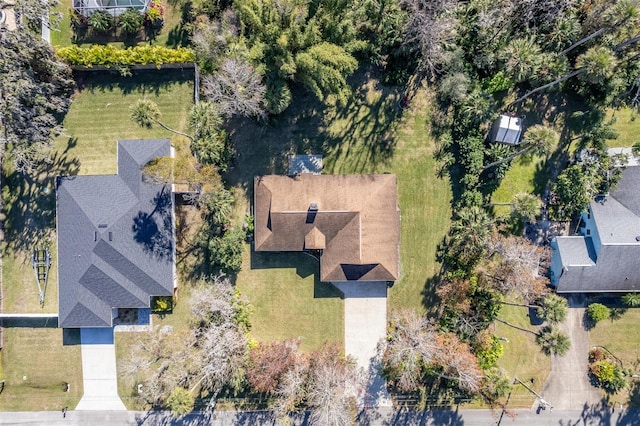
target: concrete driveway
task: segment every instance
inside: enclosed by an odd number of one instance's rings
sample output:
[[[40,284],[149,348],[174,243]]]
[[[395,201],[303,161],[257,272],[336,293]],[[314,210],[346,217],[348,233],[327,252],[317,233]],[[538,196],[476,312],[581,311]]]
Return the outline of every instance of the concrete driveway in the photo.
[[[583,319],[585,310],[584,299],[580,296],[570,296],[568,299],[570,308],[567,319],[558,327],[571,338],[571,348],[565,357],[554,356],[552,360],[552,370],[541,392],[542,396],[557,410],[576,410],[583,409],[585,405],[590,406],[597,404],[601,401],[602,396],[599,390],[591,385],[587,374],[588,370],[588,353],[590,348],[588,332],[583,325]]]
[[[115,349],[113,332],[113,328],[87,328],[81,330],[81,345],[83,376],[84,395],[75,409],[80,410],[127,410],[119,397],[117,391],[117,379]]]
[[[377,358],[377,352],[378,343],[386,336],[387,324],[387,287],[386,282],[345,282],[341,283],[333,283],[344,295],[345,352],[355,358],[359,366],[367,372],[368,378],[367,392],[362,405],[369,407],[382,407],[391,405],[391,401],[386,390],[386,383],[380,375],[380,364]]]

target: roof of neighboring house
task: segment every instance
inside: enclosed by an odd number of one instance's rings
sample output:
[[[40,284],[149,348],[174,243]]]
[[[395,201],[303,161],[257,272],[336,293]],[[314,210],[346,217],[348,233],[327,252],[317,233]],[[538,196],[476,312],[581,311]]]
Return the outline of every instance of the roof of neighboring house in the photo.
[[[556,243],[560,252],[563,266],[591,266],[595,265],[596,256],[591,237],[573,236],[568,236],[564,237],[556,237]]]
[[[320,278],[324,281],[394,281],[399,275],[400,214],[397,203],[396,175],[321,175],[303,174],[294,177],[272,175],[256,177],[254,182],[255,232],[255,250],[260,251],[288,251],[323,250],[320,262]],[[317,210],[309,209],[314,202]]]
[[[558,287],[558,293],[609,292],[627,292],[640,291],[640,268],[638,264],[640,257],[640,245],[624,246],[618,245],[603,246],[598,256],[595,266],[584,266],[570,267],[563,271]]]
[[[617,292],[640,291],[640,241],[635,237],[640,237],[640,175],[640,167],[630,165],[622,173],[622,177],[616,189],[606,196],[599,196],[590,203],[590,211],[597,229],[597,235],[600,241],[599,249],[594,248],[595,241],[590,237],[577,236],[573,237],[557,237],[556,242],[563,269],[558,282],[558,292]]]
[[[150,296],[171,295],[173,290],[173,256],[174,250],[173,205],[170,185],[144,183],[141,169],[149,160],[171,154],[169,140],[124,140],[118,142],[118,175],[59,177],[57,183],[58,278],[59,286],[59,326],[65,328],[98,327],[112,326],[112,308],[141,308],[150,306]]]

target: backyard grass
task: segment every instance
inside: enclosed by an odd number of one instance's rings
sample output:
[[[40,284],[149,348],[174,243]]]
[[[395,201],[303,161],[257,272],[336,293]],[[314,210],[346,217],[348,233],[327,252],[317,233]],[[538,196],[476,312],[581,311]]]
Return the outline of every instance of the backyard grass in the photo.
[[[491,196],[491,202],[496,204],[511,203],[514,195],[521,193],[533,194],[542,197],[547,181],[549,177],[547,168],[545,166],[545,157],[535,156],[532,158],[521,157],[515,160],[502,181],[500,185]],[[497,205],[492,207],[495,218],[496,217],[504,218],[509,216],[511,212],[510,206]]]
[[[619,147],[630,147],[635,143],[640,141],[640,122],[637,111],[629,108],[622,108],[620,109],[610,109],[607,113],[607,119],[615,118],[615,122],[612,126],[619,135],[617,139],[606,141],[609,148]]]
[[[613,320],[605,320],[598,323],[594,328],[589,331],[590,344],[595,345],[602,346],[609,350],[614,356],[621,360],[623,368],[632,370],[634,374],[640,374],[640,330],[638,326],[640,322],[640,308],[631,308],[624,313],[621,318]],[[640,409],[640,402],[637,398],[631,399],[629,392],[634,387],[632,386],[614,395],[610,396],[610,400],[621,402],[626,405],[631,405]],[[636,379],[630,379],[630,385],[634,383]]]
[[[495,321],[495,335],[509,340],[502,342],[504,354],[498,361],[498,366],[504,369],[507,375],[511,380],[515,377],[526,383],[530,387],[537,392],[541,390],[551,370],[551,358],[543,354],[535,342],[535,336],[530,334]],[[531,325],[527,308],[505,305],[501,307],[498,318],[522,328],[537,332],[539,328]],[[520,384],[515,384],[512,389],[511,397],[509,401],[509,408],[527,408],[531,407],[536,397]]]
[[[80,346],[76,344],[63,346],[63,330],[56,328],[38,328],[21,327],[17,328],[4,328],[5,345],[2,350],[2,359],[4,374],[2,378],[5,382],[4,390],[0,394],[0,411],[58,411],[64,407],[75,408],[83,393],[82,368]],[[70,391],[66,392],[66,383],[70,384]]]

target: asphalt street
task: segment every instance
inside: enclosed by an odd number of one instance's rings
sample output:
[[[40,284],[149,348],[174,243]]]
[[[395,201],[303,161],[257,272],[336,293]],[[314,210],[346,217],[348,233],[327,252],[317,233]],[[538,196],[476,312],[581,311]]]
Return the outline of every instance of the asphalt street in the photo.
[[[405,425],[446,426],[461,425],[465,426],[528,425],[580,426],[613,425],[640,425],[640,410],[613,410],[597,405],[579,410],[513,410],[510,416],[499,411],[481,410],[439,410],[417,411],[394,411],[390,409],[369,410],[360,414],[357,424],[374,426],[381,425]],[[216,426],[229,425],[276,425],[270,412],[261,411],[247,412],[222,411],[211,413],[196,413],[174,420],[169,412],[75,411],[69,411],[64,415],[59,411],[54,412],[0,412],[0,425],[90,425],[94,426],[125,425],[208,425]],[[293,417],[292,425],[307,425],[307,413],[301,413]]]

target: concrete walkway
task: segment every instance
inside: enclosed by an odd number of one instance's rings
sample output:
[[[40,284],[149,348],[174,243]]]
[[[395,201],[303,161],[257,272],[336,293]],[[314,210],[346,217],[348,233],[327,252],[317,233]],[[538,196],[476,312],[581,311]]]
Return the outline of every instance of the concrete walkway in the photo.
[[[112,328],[89,328],[81,330],[81,343],[83,378],[84,394],[75,410],[106,410],[113,411],[126,409],[117,392],[117,380],[115,348]]]
[[[602,398],[601,392],[590,384],[588,376],[588,353],[590,348],[588,332],[583,325],[583,319],[585,310],[583,297],[571,295],[568,299],[570,308],[567,319],[558,327],[571,338],[571,348],[565,357],[554,356],[552,360],[552,370],[541,392],[542,396],[557,410],[574,410],[583,409],[585,405],[591,406],[599,403]]]
[[[378,343],[386,336],[387,324],[387,286],[385,282],[351,282],[347,283],[333,283],[344,295],[345,352],[356,359],[359,367],[363,368],[367,373],[368,382],[366,395],[363,402],[364,407],[380,407],[391,406],[391,401],[387,392],[385,381],[380,375],[380,364],[377,358],[377,352]]]

